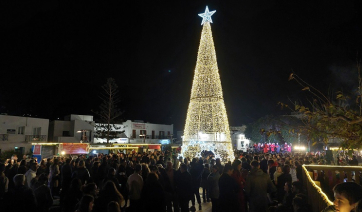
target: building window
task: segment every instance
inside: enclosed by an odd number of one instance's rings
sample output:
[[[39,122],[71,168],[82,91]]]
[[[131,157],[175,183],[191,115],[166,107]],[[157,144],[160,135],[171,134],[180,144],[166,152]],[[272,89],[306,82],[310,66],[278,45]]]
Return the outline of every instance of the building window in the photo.
[[[21,126],[23,127],[19,127],[18,130],[18,134],[22,134],[23,135],[25,130],[25,126]]]
[[[69,137],[70,135],[70,131],[63,131],[62,136]]]
[[[7,134],[15,134],[15,129],[7,129]]]
[[[152,131],[152,139],[155,139],[155,131]]]
[[[132,138],[136,138],[136,130],[133,130],[132,133]]]
[[[140,135],[146,135],[146,130],[140,130]]]
[[[33,135],[41,135],[41,127],[35,127],[37,128],[33,128]]]

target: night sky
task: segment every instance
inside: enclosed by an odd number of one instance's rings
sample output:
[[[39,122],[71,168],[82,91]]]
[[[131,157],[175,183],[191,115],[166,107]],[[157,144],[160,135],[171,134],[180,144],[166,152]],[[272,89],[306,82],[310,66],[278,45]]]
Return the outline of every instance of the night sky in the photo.
[[[212,16],[212,29],[227,112],[231,127],[246,124],[268,114],[282,114],[289,111],[282,111],[277,103],[304,99],[308,97],[294,81],[288,81],[289,74],[293,71],[306,81],[332,97],[335,91],[342,89],[346,92],[352,92],[357,86],[356,58],[362,58],[362,1],[292,1],[288,0],[240,1],[205,1],[201,0],[185,1],[101,1],[97,2],[81,1],[58,1],[54,0],[40,1],[31,0],[19,3],[12,1],[2,2],[0,8],[1,39],[0,44],[0,113],[7,113],[11,115],[30,115],[44,118],[55,119],[70,114],[85,114],[94,115],[93,110],[99,110],[101,87],[109,76],[115,78],[120,90],[122,103],[118,106],[124,110],[123,119],[140,120],[153,123],[175,124],[175,130],[183,130],[202,28],[199,13],[203,13],[206,5],[217,12]]]

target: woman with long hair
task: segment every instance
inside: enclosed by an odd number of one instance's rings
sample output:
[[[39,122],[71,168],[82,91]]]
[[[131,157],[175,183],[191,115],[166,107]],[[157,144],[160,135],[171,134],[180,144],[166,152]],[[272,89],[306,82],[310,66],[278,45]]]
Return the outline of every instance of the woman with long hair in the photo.
[[[232,178],[236,180],[236,181],[239,186],[238,198],[239,202],[239,210],[237,211],[244,212],[246,211],[246,204],[244,192],[243,190],[245,185],[246,180],[242,177],[241,173],[241,169],[242,165],[240,160],[236,159],[232,164],[233,172],[231,176]]]
[[[282,169],[281,165],[280,167],[279,165],[274,173],[274,184],[277,185],[278,184],[277,179],[283,172]]]
[[[40,163],[39,168],[38,167],[36,175],[38,176],[42,174],[42,173],[46,173],[46,167],[47,169],[45,162],[45,161],[43,158]]]
[[[77,178],[81,180],[83,185],[87,183],[85,182],[88,182],[90,177],[88,169],[85,166],[85,162],[82,160],[80,161],[79,162],[78,168],[73,172],[72,179]]]

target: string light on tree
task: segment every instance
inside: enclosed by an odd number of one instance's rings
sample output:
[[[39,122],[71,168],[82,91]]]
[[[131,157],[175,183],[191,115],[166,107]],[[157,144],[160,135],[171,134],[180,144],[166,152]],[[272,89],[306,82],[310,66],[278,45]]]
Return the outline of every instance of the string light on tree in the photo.
[[[210,23],[212,23],[211,16],[217,11],[210,11],[207,6],[205,12],[198,15],[203,18],[202,22],[203,28],[198,52],[197,61],[191,92],[190,102],[188,108],[184,131],[183,144],[181,152],[182,156],[191,158],[201,156],[201,151],[212,151],[218,159],[219,157],[224,161],[234,161],[234,155],[232,147],[228,120],[223,97],[221,82],[218,70],[216,56]]]

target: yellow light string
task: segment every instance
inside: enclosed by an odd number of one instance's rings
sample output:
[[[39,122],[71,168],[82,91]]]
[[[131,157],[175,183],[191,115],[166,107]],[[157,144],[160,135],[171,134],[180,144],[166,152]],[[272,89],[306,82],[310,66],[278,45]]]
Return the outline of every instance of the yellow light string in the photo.
[[[320,193],[323,199],[326,203],[328,206],[333,205],[333,202],[329,200],[328,196],[324,193],[320,187],[316,184],[309,174],[307,169],[306,169],[305,165],[301,166],[303,167],[305,173],[308,178],[309,181],[312,185],[317,191],[319,193]]]
[[[45,142],[43,143],[30,143],[33,145],[58,145],[63,143],[55,143]]]
[[[89,147],[89,150],[95,150],[110,149],[137,149],[140,147]]]
[[[232,147],[228,120],[223,97],[221,82],[218,70],[216,56],[210,23],[205,21],[203,28],[198,53],[197,61],[191,92],[191,96],[186,119],[181,156],[190,158],[199,157],[202,150],[213,151],[217,157],[221,158],[225,162],[229,160],[232,161],[235,159]]]

